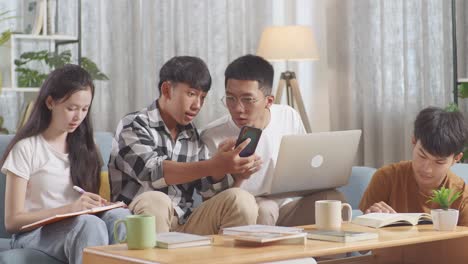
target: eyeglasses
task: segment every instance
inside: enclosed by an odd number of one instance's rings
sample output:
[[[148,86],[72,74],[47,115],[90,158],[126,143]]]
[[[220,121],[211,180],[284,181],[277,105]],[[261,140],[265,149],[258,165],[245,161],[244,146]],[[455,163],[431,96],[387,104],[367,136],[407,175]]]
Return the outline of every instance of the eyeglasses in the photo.
[[[222,97],[221,100],[224,106],[228,108],[231,108],[236,107],[239,101],[241,105],[244,109],[247,108],[253,107],[255,104],[255,103],[259,101],[259,99],[249,96],[242,96],[238,98],[234,96],[227,95]]]

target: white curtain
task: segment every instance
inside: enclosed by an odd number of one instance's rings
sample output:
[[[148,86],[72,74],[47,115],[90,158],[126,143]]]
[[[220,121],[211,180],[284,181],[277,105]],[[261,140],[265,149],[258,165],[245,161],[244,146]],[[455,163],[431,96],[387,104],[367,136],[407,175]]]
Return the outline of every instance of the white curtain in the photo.
[[[201,1],[183,1],[123,0],[105,1],[83,0],[83,53],[96,61],[103,71],[109,75],[110,80],[106,82],[98,82],[98,92],[94,106],[94,118],[97,130],[114,131],[117,123],[123,115],[140,109],[150,104],[158,95],[158,71],[165,61],[176,55],[188,55],[201,57],[207,64],[213,77],[213,83],[206,102],[197,120],[200,126],[228,112],[221,105],[220,99],[224,93],[224,69],[230,61],[243,54],[255,53],[257,42],[263,28],[271,23],[271,1],[253,1],[241,0],[221,1],[217,0]]]
[[[114,131],[117,123],[123,115],[146,106],[158,96],[157,86],[158,72],[163,63],[176,54],[198,56],[205,60],[212,74],[213,84],[206,103],[196,121],[198,128],[227,112],[219,101],[224,92],[224,70],[228,63],[239,56],[255,52],[262,29],[270,25],[302,24],[310,26],[317,40],[320,56],[318,61],[294,63],[275,63],[275,88],[282,70],[294,70],[302,92],[313,131],[363,129],[363,134],[357,164],[377,167],[384,164],[410,158],[412,124],[417,113],[428,104],[443,107],[452,101],[452,82],[451,1],[445,0],[345,0],[190,0],[186,1],[154,0],[82,0],[82,54],[92,59],[110,77],[109,82],[98,81],[93,113],[96,130]],[[458,28],[459,74],[468,77],[467,28],[468,3],[464,0],[457,0]],[[59,30],[76,34],[76,0],[59,0]],[[468,106],[461,102],[462,109],[467,112]]]
[[[458,78],[468,79],[468,15],[468,1],[464,0],[456,0],[456,15],[457,23],[456,21],[457,37],[457,42]],[[463,112],[467,114],[464,115],[468,115],[468,99],[463,99],[459,98],[459,105]]]
[[[332,130],[357,128],[364,130],[361,142],[360,161],[365,165],[376,166],[411,158],[411,138],[414,120],[418,112],[423,108],[430,105],[444,107],[453,101],[452,83],[451,1],[436,0],[374,1],[331,1],[327,13],[329,24],[334,26],[327,31],[334,31],[334,35],[328,41],[329,70],[331,79],[329,84],[330,92]]]

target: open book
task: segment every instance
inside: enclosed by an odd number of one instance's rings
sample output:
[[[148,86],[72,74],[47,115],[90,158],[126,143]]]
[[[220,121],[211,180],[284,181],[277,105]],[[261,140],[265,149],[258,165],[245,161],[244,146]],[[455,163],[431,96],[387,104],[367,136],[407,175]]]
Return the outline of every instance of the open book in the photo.
[[[61,214],[49,217],[21,227],[21,231],[26,231],[30,230],[49,224],[57,222],[64,219],[84,214],[95,214],[106,211],[116,208],[125,207],[126,205],[122,202],[118,202],[110,205],[99,207],[97,207],[90,209],[80,211],[66,214]]]
[[[432,219],[430,214],[424,213],[398,213],[394,214],[388,213],[370,213],[366,214],[356,217],[352,222],[352,223],[360,225],[378,228],[386,226],[397,225],[415,225],[423,223],[432,223]]]
[[[176,248],[190,247],[201,246],[211,245],[212,239],[209,237],[191,234],[186,233],[174,232],[168,232],[164,233],[159,233],[156,235],[157,247],[169,249]]]

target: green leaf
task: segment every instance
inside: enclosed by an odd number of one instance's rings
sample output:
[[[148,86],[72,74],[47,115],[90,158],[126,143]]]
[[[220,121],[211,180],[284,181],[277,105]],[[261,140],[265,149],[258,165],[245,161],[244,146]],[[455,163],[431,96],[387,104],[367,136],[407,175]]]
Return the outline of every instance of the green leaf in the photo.
[[[448,112],[459,112],[459,108],[458,108],[457,104],[453,103],[450,103],[444,110]]]
[[[458,96],[461,98],[468,98],[468,82],[465,82],[458,85]]]
[[[10,38],[12,33],[10,29],[8,29],[0,33],[0,46],[6,43]],[[0,22],[6,21],[7,20],[16,18],[18,16],[8,16],[12,11],[10,10],[0,11]]]
[[[91,76],[93,80],[109,80],[109,78],[103,73],[100,70],[96,64],[88,58],[86,57],[82,57],[81,60],[81,65]]]
[[[46,50],[42,50],[40,51],[26,52],[21,54],[19,60],[24,62],[26,63],[30,61],[43,61],[47,58],[48,54],[48,51]]]
[[[7,134],[10,132],[5,128],[3,128],[4,119],[3,116],[0,116],[0,134]]]
[[[450,198],[449,202],[449,206],[454,202],[461,196],[462,192],[458,192],[456,193]]]
[[[30,69],[28,68],[18,68],[15,70],[19,73],[18,76],[18,86],[21,87],[40,87],[46,78],[47,74],[40,73],[39,71]]]
[[[468,149],[465,144],[465,149],[464,149],[462,158],[460,160],[461,163],[465,163],[465,161],[468,157]]]
[[[1,22],[12,19],[17,18],[19,17],[17,16],[6,16],[13,11],[9,10],[7,10],[5,11],[0,12],[0,22]]]
[[[453,191],[443,186],[438,190],[432,190],[432,195],[428,201],[426,202],[433,202],[439,204],[439,205],[442,209],[447,210],[452,204],[454,202],[460,197],[462,193],[458,192],[452,195]]]
[[[46,58],[45,59],[46,64],[50,66],[51,68],[56,69],[54,68],[59,68],[67,64],[71,63],[71,57],[72,55],[70,50],[66,50],[59,54],[57,54],[53,52],[49,52]]]
[[[11,19],[17,18],[19,16],[5,16],[8,15],[10,13],[12,13],[12,10],[4,10],[6,11],[1,11],[0,14],[0,22],[5,21]]]
[[[10,30],[5,30],[7,31],[2,32],[0,36],[0,46],[7,42],[10,38],[12,33]]]

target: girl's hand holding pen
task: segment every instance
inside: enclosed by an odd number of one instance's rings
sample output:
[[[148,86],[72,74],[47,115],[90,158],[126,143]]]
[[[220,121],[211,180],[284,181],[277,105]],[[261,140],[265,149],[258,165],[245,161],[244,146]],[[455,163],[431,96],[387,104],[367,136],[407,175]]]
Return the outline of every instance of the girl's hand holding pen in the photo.
[[[73,203],[71,204],[71,208],[72,212],[73,212],[90,209],[108,204],[107,200],[104,199],[100,196],[96,194],[84,191],[83,189],[77,186],[75,186],[72,188],[82,194],[81,195],[80,198]]]

